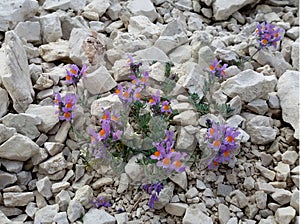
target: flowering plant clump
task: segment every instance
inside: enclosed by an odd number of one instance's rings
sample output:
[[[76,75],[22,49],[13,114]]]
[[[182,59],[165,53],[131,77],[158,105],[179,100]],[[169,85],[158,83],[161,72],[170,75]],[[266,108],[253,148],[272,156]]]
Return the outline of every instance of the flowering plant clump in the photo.
[[[61,93],[54,93],[54,105],[58,107],[58,111],[57,112],[59,115],[59,119],[62,120],[71,121],[74,117],[74,110],[76,109],[75,104],[77,103],[78,99],[78,97],[74,94],[69,93],[67,94],[63,97],[59,94]]]
[[[81,71],[76,64],[72,64],[70,70],[66,70],[67,75],[66,76],[66,83],[69,84],[74,85],[72,86],[77,87],[77,85],[81,78],[86,78],[86,76],[87,66],[85,64],[83,65]]]
[[[229,163],[234,159],[237,152],[238,147],[236,139],[240,133],[240,132],[235,129],[224,124],[219,124],[213,121],[208,120],[208,123],[207,121],[209,127],[207,133],[206,132],[207,147],[213,152],[211,160],[208,165],[209,169],[214,169],[218,168],[219,164]]]
[[[226,74],[224,70],[227,68],[228,64],[225,64],[225,62],[222,66],[222,60],[219,60],[215,59],[212,64],[213,65],[210,65],[208,70],[211,75],[215,77],[222,78],[226,78]]]
[[[255,31],[259,45],[259,49],[261,49],[264,47],[274,46],[276,48],[278,44],[278,43],[281,39],[280,33],[282,32],[282,28],[278,27],[280,28],[275,29],[275,25],[268,23],[263,22],[262,24],[258,23]]]
[[[158,201],[158,197],[161,191],[164,187],[162,183],[158,182],[157,183],[151,184],[149,184],[143,185],[143,188],[147,193],[151,195],[150,199],[148,204],[150,208],[154,208],[154,202],[157,201]]]
[[[109,201],[105,200],[106,199],[102,196],[100,196],[95,199],[91,200],[91,202],[90,202],[93,206],[95,208],[106,207],[106,208],[111,206],[111,203]]]

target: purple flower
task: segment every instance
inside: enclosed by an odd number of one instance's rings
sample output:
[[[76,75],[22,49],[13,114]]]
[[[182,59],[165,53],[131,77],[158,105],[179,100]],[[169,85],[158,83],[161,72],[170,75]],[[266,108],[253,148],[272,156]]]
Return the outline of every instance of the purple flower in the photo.
[[[259,45],[259,49],[261,49],[264,47],[272,46],[276,47],[278,42],[280,41],[282,37],[281,38],[280,34],[283,30],[280,28],[275,29],[275,25],[271,25],[273,24],[263,22],[262,24],[259,23],[258,22],[256,31],[255,31],[257,36],[257,40],[260,46]]]
[[[62,120],[71,121],[74,117],[75,116],[73,112],[76,109],[75,104],[77,103],[78,97],[74,94],[66,94],[65,97],[63,97],[58,93],[54,93],[54,105],[58,107],[58,111],[57,112],[59,115],[59,119]]]
[[[225,78],[226,76],[226,74],[224,70],[227,68],[228,64],[221,65],[222,61],[223,60],[219,60],[215,59],[212,64],[211,66],[210,64],[208,71],[209,71],[211,75],[218,77],[222,77]]]
[[[121,137],[123,133],[124,132],[120,130],[116,130],[118,131],[112,133],[112,136],[113,140],[117,140],[121,139]]]
[[[110,207],[111,205],[109,201],[108,200],[107,202],[103,196],[99,196],[98,198],[92,200],[91,203],[95,208],[99,208],[103,206],[104,207]]]
[[[136,101],[141,101],[142,95],[141,94],[142,88],[138,88],[134,90],[133,96],[133,100]]]
[[[149,207],[153,209],[154,207],[154,202],[157,201],[158,201],[158,197],[161,191],[164,187],[162,183],[158,182],[157,183],[151,184],[149,184],[143,185],[143,188],[147,193],[151,195],[148,205],[149,205]]]
[[[100,140],[105,140],[109,137],[111,130],[111,125],[110,121],[106,120],[105,119],[102,123],[102,128],[99,133],[100,137]]]
[[[171,108],[169,104],[170,104],[169,101],[166,100],[162,102],[161,112],[166,113],[172,113],[172,112]]]
[[[161,99],[160,96],[160,91],[157,91],[155,95],[151,95],[151,97],[148,102],[148,103],[150,106],[154,106],[159,104]]]
[[[79,69],[77,65],[73,64],[71,65],[71,69],[66,71],[67,72],[66,79],[66,83],[74,85],[76,87],[81,78],[83,77],[85,78],[86,76],[87,66],[84,64],[81,70],[79,72]]]

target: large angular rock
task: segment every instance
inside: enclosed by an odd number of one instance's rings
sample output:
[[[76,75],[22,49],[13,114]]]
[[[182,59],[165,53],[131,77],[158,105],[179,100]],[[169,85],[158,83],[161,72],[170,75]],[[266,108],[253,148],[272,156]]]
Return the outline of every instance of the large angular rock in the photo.
[[[7,186],[8,186],[16,182],[17,180],[17,178],[15,174],[11,174],[7,172],[1,171],[0,172],[0,190],[1,190]]]
[[[288,224],[292,221],[296,214],[296,213],[295,209],[290,206],[282,208],[278,208],[275,214],[275,220],[278,222],[276,223],[284,224]]]
[[[128,30],[129,33],[140,34],[142,34],[148,38],[150,38],[156,40],[159,36],[162,30],[162,27],[160,27],[151,22],[146,16],[138,15],[140,16],[136,16],[130,17],[129,21]]]
[[[8,108],[9,104],[9,99],[7,91],[4,88],[3,90],[0,86],[0,100],[1,98],[0,107],[0,118],[7,113]]]
[[[246,131],[251,137],[251,142],[255,144],[262,145],[267,144],[275,140],[276,136],[276,131],[273,127],[273,120],[269,117],[258,115],[257,115],[246,122]]]
[[[5,159],[21,161],[25,161],[29,159],[34,155],[38,153],[39,148],[37,144],[35,143],[29,138],[20,134],[16,134],[13,136],[0,146],[0,158],[5,158]]]
[[[291,124],[295,131],[294,136],[295,138],[299,139],[299,114],[300,110],[299,103],[299,75],[300,75],[299,71],[294,71],[288,70],[279,78],[277,86],[278,92],[277,94],[280,100],[280,105],[282,109],[282,117],[284,121]]]
[[[17,129],[8,127],[4,126],[6,125],[0,124],[0,144],[2,143],[11,137],[16,133],[16,130]]]
[[[100,210],[95,208],[91,208],[85,215],[83,218],[83,224],[115,224],[116,220],[113,216],[109,214],[105,211],[101,209]]]
[[[62,32],[61,23],[59,17],[60,16],[56,13],[51,13],[53,14],[49,14],[40,17],[42,39],[44,43],[54,42],[61,38],[62,36]]]
[[[132,14],[135,15],[143,15],[147,17],[148,17],[151,22],[155,21],[155,20],[158,16],[158,15],[154,6],[151,0],[130,0],[127,6],[127,7]]]
[[[86,4],[86,0],[46,0],[43,5],[43,8],[46,10],[56,10],[60,9],[64,10],[71,9],[76,10],[74,11],[82,10]]]
[[[36,212],[34,220],[34,224],[47,223],[52,223],[54,220],[55,215],[57,214],[59,210],[59,206],[56,204],[52,205],[47,205],[44,207],[40,209]]]
[[[188,206],[187,204],[181,203],[170,203],[165,206],[166,213],[167,212],[169,214],[177,216],[183,216],[185,213]]]
[[[34,139],[38,137],[40,134],[39,129],[38,131],[37,125],[39,125],[41,124],[41,120],[37,117],[22,113],[20,114],[13,114],[9,113],[9,114],[2,118],[1,120],[3,124],[9,127],[12,127],[16,129],[18,133],[22,134],[30,138],[30,139]]]
[[[12,2],[13,1],[7,0],[2,0],[0,3],[0,31],[4,32],[8,30],[8,29],[12,29],[17,23],[23,21],[32,17],[36,14],[39,8],[38,2],[35,0],[16,0]]]
[[[248,69],[231,78],[227,79],[226,81],[221,84],[222,91],[227,95],[232,98],[236,96],[240,96],[241,100],[246,102],[250,102],[255,99],[264,97],[270,92],[274,92],[274,89],[277,83],[277,80],[275,76],[265,76],[252,70]]]
[[[3,196],[4,201],[4,205],[10,207],[21,206],[25,206],[30,202],[34,201],[34,196],[33,192],[7,192],[9,193],[4,193]]]
[[[73,62],[79,66],[82,67],[83,64],[86,64],[88,66],[98,66],[105,65],[104,57],[105,49],[105,38],[96,32],[88,29],[78,28],[74,28],[71,33],[69,41],[70,53],[70,57]]]
[[[41,124],[37,126],[40,131],[46,133],[54,127],[59,121],[58,115],[55,113],[57,110],[58,109],[53,106],[43,106],[31,104],[29,107],[26,111],[26,115],[27,114],[39,117],[41,120]]]
[[[53,174],[65,169],[67,166],[67,162],[64,157],[62,153],[60,153],[52,157],[46,161],[40,164],[39,165],[39,173],[44,174]]]
[[[50,42],[52,43],[42,45],[39,47],[39,51],[41,56],[46,62],[50,62],[54,61],[59,60],[66,62],[71,62],[70,57],[69,59],[70,52],[69,45],[69,41],[61,40],[60,40],[56,42]]]
[[[93,101],[92,105],[91,106],[91,115],[99,117],[102,115],[104,110],[108,109],[115,112],[117,114],[121,114],[119,113],[123,110],[123,106],[122,103],[117,95],[112,95],[112,94],[106,97],[103,97],[97,100]]]
[[[177,20],[174,20],[167,25],[161,34],[161,35],[157,40],[154,45],[156,47],[160,49],[167,54],[172,50],[181,45],[185,44],[188,40],[188,38],[185,30],[181,22]]]
[[[2,81],[2,84],[9,94],[12,99],[14,109],[18,112],[24,112],[27,108],[29,104],[33,101],[32,97],[34,93],[32,85],[30,78],[29,70],[26,53],[20,38],[16,35],[14,31],[9,31],[5,33],[5,41],[0,51],[0,66],[1,68],[0,73],[0,77]]]
[[[16,34],[23,39],[24,39],[28,42],[35,43],[40,43],[41,41],[41,29],[40,24],[39,22],[34,22],[28,21],[24,22],[19,22],[15,29]]]
[[[110,5],[110,1],[108,0],[95,0],[91,1],[86,7],[85,5],[84,11],[92,12],[97,13],[100,18],[106,11],[109,7]]]
[[[182,221],[183,223],[184,224],[213,224],[213,222],[211,218],[205,214],[195,205],[188,207]]]
[[[80,202],[77,202],[79,201],[72,199],[74,200],[71,200],[68,206],[67,212],[68,218],[71,222],[73,222],[75,221],[84,215],[85,213],[84,209]],[[98,219],[97,221],[99,221]]]
[[[292,63],[293,67],[297,69],[299,72],[299,45],[300,41],[299,38],[292,44],[292,48],[291,55]]]
[[[135,52],[135,54],[138,58],[150,61],[168,62],[170,61],[170,60],[166,54],[159,48],[152,46],[151,47],[141,50]]]
[[[86,78],[84,79],[83,80],[84,85],[89,92],[94,95],[104,93],[109,91],[118,85],[117,84],[116,82],[109,73],[106,67],[102,66],[93,72],[88,74]]]
[[[213,7],[214,17],[216,20],[225,20],[230,17],[233,13],[237,11],[243,7],[249,4],[252,4],[258,2],[257,0],[233,0],[229,1],[225,0],[217,0],[213,3]]]

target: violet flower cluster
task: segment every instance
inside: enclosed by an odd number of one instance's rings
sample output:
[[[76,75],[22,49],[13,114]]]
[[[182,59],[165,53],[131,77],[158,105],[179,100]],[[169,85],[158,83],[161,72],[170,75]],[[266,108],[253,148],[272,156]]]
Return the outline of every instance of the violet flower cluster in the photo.
[[[63,97],[59,94],[61,93],[54,93],[54,105],[58,107],[58,111],[57,112],[59,115],[59,119],[63,121],[63,120],[70,121],[74,118],[74,110],[76,109],[75,104],[77,103],[78,99],[77,95],[68,93]]]
[[[222,60],[219,60],[215,59],[212,64],[213,65],[210,65],[208,70],[211,75],[219,78],[225,78],[226,76],[226,74],[224,70],[227,68],[228,64],[223,64],[222,66]]]
[[[174,142],[173,138],[175,132],[166,130],[165,132],[166,134],[166,138],[160,142],[154,143],[153,144],[156,148],[156,150],[153,155],[150,156],[150,158],[157,161],[156,165],[163,168],[168,172],[166,173],[170,173],[175,170],[177,172],[181,172],[185,171],[185,166],[183,162],[182,162],[187,154],[183,152],[176,152],[174,148]]]
[[[151,97],[148,102],[148,104],[153,111],[155,115],[156,114],[159,112],[162,113],[172,113],[172,110],[170,106],[170,102],[167,100],[165,100],[161,102],[160,92],[158,90],[157,93],[155,95],[151,95]]]
[[[91,202],[90,202],[93,206],[95,208],[106,207],[106,208],[111,206],[110,202],[106,200],[105,199],[103,196],[99,196],[98,198],[91,200]]]
[[[122,136],[123,132],[117,128],[118,124],[120,124],[118,116],[113,114],[108,110],[105,110],[103,115],[101,119],[99,121],[101,125],[100,131],[96,132],[92,129],[89,130],[91,137],[91,141],[90,146],[94,149],[93,153],[96,159],[97,158],[107,158],[107,153],[106,155],[107,150],[111,145],[113,143],[119,140]]]
[[[162,183],[158,182],[157,183],[151,184],[149,184],[143,185],[143,189],[149,194],[151,195],[148,205],[149,207],[153,209],[154,207],[154,202],[157,201],[158,201],[158,197],[161,191],[164,187]]]
[[[86,78],[86,76],[87,66],[84,64],[81,69],[80,71],[78,67],[78,66],[74,64],[72,64],[70,70],[66,70],[67,73],[66,78],[66,83],[69,84],[73,85],[73,86],[77,87],[78,82],[79,82],[82,77]]]
[[[275,25],[268,23],[263,22],[262,24],[258,23],[257,26],[255,33],[256,32],[258,42],[260,46],[259,45],[259,49],[262,49],[263,47],[274,46],[276,49],[276,47],[278,43],[281,39],[280,33],[282,32],[282,28],[278,27],[280,28],[275,29]]]
[[[229,163],[232,159],[234,159],[236,148],[237,150],[236,138],[241,133],[235,129],[224,124],[219,124],[213,121],[212,120],[211,125],[208,130],[206,136],[207,142],[208,140],[207,147],[212,150],[214,151],[213,155],[214,155],[208,166],[209,169],[214,169],[218,168],[219,164]]]

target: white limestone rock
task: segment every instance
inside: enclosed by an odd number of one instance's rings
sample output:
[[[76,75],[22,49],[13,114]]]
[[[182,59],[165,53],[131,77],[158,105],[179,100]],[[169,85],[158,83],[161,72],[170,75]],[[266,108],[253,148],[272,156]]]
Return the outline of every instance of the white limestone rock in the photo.
[[[27,21],[26,22],[22,22],[18,23],[14,30],[17,35],[26,41],[32,43],[40,43],[41,41],[41,27],[39,22],[35,22]]]
[[[134,15],[143,15],[147,17],[148,17],[151,22],[155,21],[158,16],[158,15],[154,6],[151,0],[130,0],[128,3],[127,7],[130,12]]]
[[[88,185],[83,185],[85,186],[80,187],[76,192],[74,197],[73,200],[76,200],[80,202],[83,206],[88,207],[89,207],[89,205],[93,197],[93,192],[92,188]]]
[[[9,172],[0,171],[0,190],[1,190],[6,187],[16,182],[17,180],[17,178],[15,174],[7,173]]]
[[[14,128],[6,127],[5,125],[1,124],[0,125],[0,144],[1,144],[5,141],[10,138],[16,133],[16,129]]]
[[[26,53],[20,38],[16,35],[14,31],[9,31],[5,33],[5,40],[0,51],[0,65],[1,69],[0,73],[0,77],[2,84],[11,97],[13,102],[13,106],[16,111],[20,113],[25,111],[30,103],[33,101],[32,97],[34,93],[32,85],[30,78],[29,70]],[[18,54],[14,53],[18,51]]]
[[[40,17],[41,31],[43,43],[55,42],[62,37],[62,32],[61,23],[59,17],[60,16],[56,13],[52,13]]]
[[[7,91],[4,89],[0,87],[0,100],[1,98],[0,105],[0,118],[7,113],[9,104],[10,103]]]
[[[272,194],[271,195],[272,198],[281,205],[284,205],[290,203],[291,197],[292,197],[292,193],[289,191],[284,189],[276,188],[274,193]]]
[[[85,213],[84,207],[81,204],[81,203],[76,200],[72,199],[74,200],[71,200],[68,206],[67,211],[68,219],[72,222],[76,221],[78,219],[84,215]]]
[[[39,48],[40,56],[47,62],[52,62],[58,60],[59,60],[69,63],[67,62],[71,62],[70,58],[68,57],[70,56],[69,41],[63,40],[58,40],[58,41],[47,44],[41,45]]]
[[[292,64],[295,69],[299,70],[299,42],[300,44],[299,38],[293,43],[291,53]]]
[[[167,54],[171,51],[177,47],[182,45],[189,41],[185,30],[184,27],[180,21],[176,20],[175,20],[171,22],[167,24],[167,25],[155,43],[154,46],[160,49]]]
[[[201,209],[196,206],[198,205],[193,205],[188,207],[182,221],[183,224],[213,224],[213,222],[211,218],[207,215],[201,211]]]
[[[43,5],[43,8],[46,10],[55,11],[60,9],[63,10],[72,9],[76,11],[82,10],[86,4],[86,0],[46,0]]]
[[[151,46],[151,47],[141,50],[135,52],[135,54],[138,58],[143,59],[149,61],[169,62],[170,60],[169,58],[161,49],[154,46]]]
[[[242,101],[249,102],[253,100],[258,98],[265,97],[270,92],[274,92],[275,85],[277,84],[277,80],[275,76],[265,76],[252,70],[248,69],[231,78],[228,79],[220,85],[222,89],[225,94],[232,98],[238,95]]]
[[[165,206],[166,213],[167,212],[169,214],[176,216],[183,216],[185,214],[186,210],[188,207],[188,205],[183,203],[170,203]]]
[[[117,95],[114,95],[112,94],[106,97],[103,97],[94,101],[93,102],[91,106],[91,115],[95,116],[100,117],[103,115],[103,111],[107,109],[116,112],[116,114],[121,114],[119,113],[123,110],[123,106],[122,103]]]
[[[21,22],[33,17],[38,12],[39,6],[37,1],[35,0],[16,0],[12,2],[13,1],[7,0],[2,0],[0,3],[0,31],[4,32],[10,29],[13,29],[15,25],[19,22]]]
[[[268,106],[266,100],[258,99],[256,99],[252,101],[247,104],[247,108],[252,111],[258,114],[263,115],[268,111]]]
[[[110,1],[108,0],[92,0],[89,4],[84,7],[84,11],[89,11],[97,13],[100,18],[106,11],[109,7],[110,5]]]
[[[294,208],[290,206],[286,207],[277,209],[275,213],[275,220],[278,222],[276,223],[284,224],[288,224],[292,221],[296,214],[296,212]]]
[[[45,177],[37,181],[36,184],[38,192],[47,199],[51,198],[53,194],[51,189],[52,185],[52,183],[49,178],[48,176]]]
[[[35,143],[29,138],[20,134],[15,134],[4,143],[0,146],[0,158],[8,159],[10,160],[25,161],[29,159],[34,155],[38,153],[39,149],[38,145]]]
[[[98,69],[91,73],[90,72],[84,80],[83,78],[83,82],[86,89],[93,95],[100,94],[110,91],[112,89],[117,86],[117,84],[108,71],[105,66],[100,66]]]
[[[60,153],[50,158],[44,162],[40,164],[39,165],[39,170],[38,168],[39,173],[44,174],[53,174],[65,169],[67,166],[67,162],[64,157],[62,153]]]
[[[183,45],[178,47],[171,52],[169,56],[170,56],[171,61],[175,63],[179,63],[180,64],[190,60],[192,57],[192,50],[191,46],[187,45]]]
[[[22,134],[30,138],[30,139],[34,139],[38,137],[40,134],[39,129],[38,131],[37,125],[41,125],[41,121],[38,117],[22,113],[20,114],[12,114],[10,113],[1,119],[1,122],[8,127],[12,127],[16,129],[18,133]]]
[[[284,121],[290,124],[291,124],[295,131],[294,136],[297,139],[299,139],[299,116],[300,108],[298,104],[299,102],[299,73],[298,71],[294,71],[288,70],[279,78],[277,86],[278,91],[277,94],[280,100],[280,105],[282,109],[282,117]]]
[[[70,57],[73,62],[77,65],[81,67],[85,64],[89,67],[90,66],[98,66],[105,65],[104,56],[106,43],[105,42],[105,36],[91,30],[83,28],[74,28],[71,33],[69,41],[70,53]]]
[[[233,0],[229,1],[225,0],[216,0],[215,2],[214,0],[213,6],[214,18],[217,20],[225,20],[229,18],[232,14],[248,4],[252,4],[257,2],[257,0]]]
[[[52,205],[47,205],[44,207],[38,210],[35,215],[34,220],[34,224],[47,223],[52,223],[54,221],[54,217],[55,217],[59,210],[59,206],[56,204]]]
[[[30,202],[34,201],[34,196],[33,192],[6,192],[8,193],[3,193],[3,199],[4,205],[10,207],[21,206],[25,206]]]
[[[153,40],[154,41],[157,39],[162,31],[163,27],[161,26],[159,26],[151,22],[148,17],[141,15],[137,16],[134,16],[130,17],[129,21],[128,30],[129,33],[140,34],[144,35],[144,36]]]
[[[122,173],[120,176],[119,186],[118,187],[117,191],[119,194],[122,193],[127,190],[130,182],[130,179],[126,173]]]
[[[114,217],[105,211],[101,209],[91,208],[85,215],[83,218],[83,224],[115,224],[116,220],[115,217]]]

